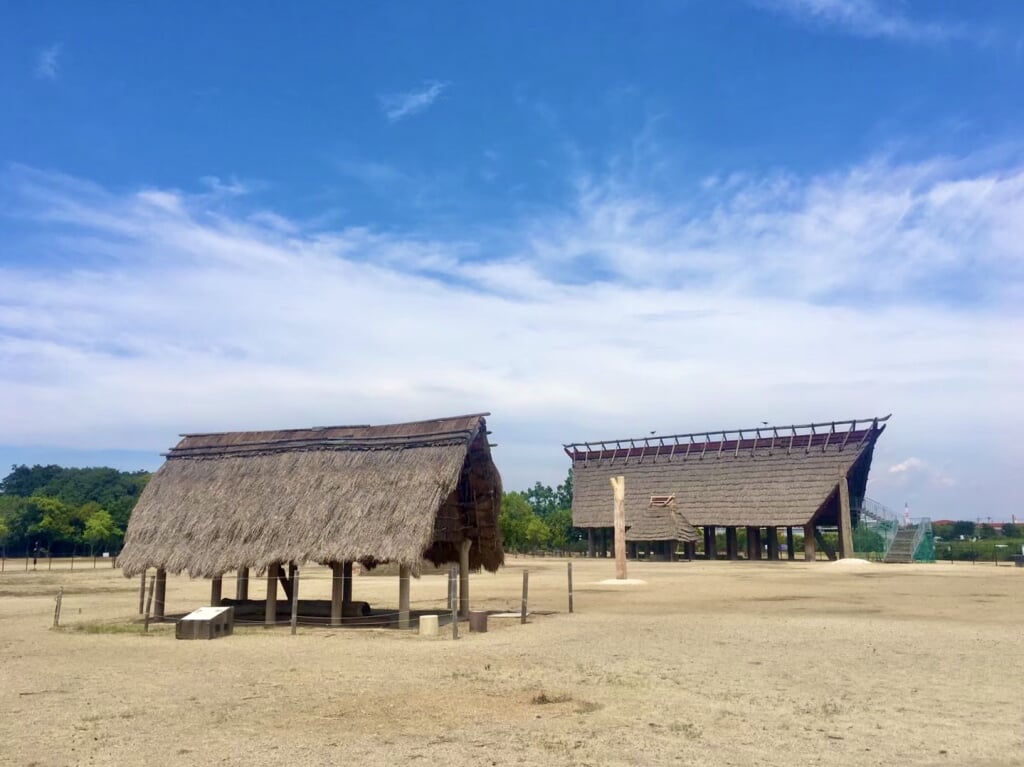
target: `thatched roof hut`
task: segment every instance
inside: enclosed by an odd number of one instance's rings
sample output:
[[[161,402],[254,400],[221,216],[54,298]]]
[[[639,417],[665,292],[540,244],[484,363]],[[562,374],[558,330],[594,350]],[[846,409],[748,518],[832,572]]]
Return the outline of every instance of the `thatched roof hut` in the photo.
[[[469,567],[495,571],[504,561],[498,522],[502,491],[500,475],[492,460],[484,413],[429,421],[380,426],[342,426],[276,431],[184,435],[145,489],[131,517],[119,561],[127,577],[153,568],[200,577],[218,577],[225,572],[247,568],[263,571],[276,563],[333,563],[358,561],[368,566],[387,561],[413,567],[424,558],[437,564],[459,561],[460,544],[471,540]]]
[[[609,477],[625,476],[627,540],[652,540],[651,535],[665,535],[667,528],[666,509],[682,517],[689,526],[778,528],[810,525],[831,526],[840,523],[840,479],[846,477],[854,523],[864,495],[874,447],[888,417],[776,427],[764,426],[749,429],[568,444],[564,446],[574,465],[573,525],[583,528],[610,528],[614,522]]]

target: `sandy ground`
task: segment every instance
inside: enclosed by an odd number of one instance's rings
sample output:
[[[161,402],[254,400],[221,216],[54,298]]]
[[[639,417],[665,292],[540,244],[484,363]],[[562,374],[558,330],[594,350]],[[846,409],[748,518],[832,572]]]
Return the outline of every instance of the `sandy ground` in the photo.
[[[599,583],[615,573],[609,560],[574,560],[576,613],[567,615],[565,560],[518,558],[497,574],[472,576],[473,607],[518,611],[522,569],[529,568],[531,607],[539,611],[525,626],[516,619],[491,619],[489,633],[427,639],[394,630],[301,628],[294,638],[287,629],[242,628],[232,637],[209,642],[176,642],[168,625],[144,635],[137,631],[138,586],[111,569],[25,573],[12,561],[0,578],[0,763],[13,765],[136,764],[318,765],[365,764],[575,765],[1024,765],[1024,569],[1003,566],[762,563],[630,563],[629,576],[646,582],[623,588]],[[173,576],[168,583],[168,610],[182,612],[207,603],[209,583]],[[397,579],[364,575],[355,583],[355,596],[379,608],[397,605]],[[429,575],[413,583],[412,597],[419,609],[441,604],[446,586],[443,576]],[[302,596],[328,598],[327,570],[312,567],[302,572]],[[63,585],[63,629],[51,630],[54,596]],[[233,595],[234,583],[226,578],[223,593]]]

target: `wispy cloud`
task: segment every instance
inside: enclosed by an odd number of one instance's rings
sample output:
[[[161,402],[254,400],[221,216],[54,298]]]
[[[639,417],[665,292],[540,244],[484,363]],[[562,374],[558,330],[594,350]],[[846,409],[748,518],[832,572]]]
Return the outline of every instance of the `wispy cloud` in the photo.
[[[1017,382],[1024,379],[1019,339],[1024,328],[1020,247],[1024,235],[1024,167],[987,171],[967,161],[936,160],[909,166],[874,161],[827,176],[708,179],[700,193],[666,200],[607,178],[579,179],[577,197],[563,210],[532,216],[497,236],[456,240],[424,230],[400,233],[353,227],[323,231],[268,210],[228,212],[208,194],[154,188],[118,194],[88,182],[24,168],[7,173],[0,202],[19,222],[0,253],[0,413],[5,443],[163,449],[179,431],[290,426],[351,419],[366,423],[490,409],[508,486],[561,480],[567,467],[558,447],[564,440],[628,436],[639,428],[679,431],[896,413],[877,451],[874,497],[895,507],[908,497],[917,507],[998,509],[1016,502],[1016,489],[1007,480],[1024,455],[1010,436],[1024,429]],[[957,484],[910,481],[921,473],[907,456],[926,456],[934,466],[957,464]],[[926,286],[966,277],[985,300],[967,302]],[[988,434],[969,445],[934,436],[939,413],[944,434]]]
[[[900,13],[896,3],[880,3],[875,0],[749,0],[753,5],[784,14],[803,23],[835,27],[855,36],[919,42],[937,42],[969,36],[963,25],[913,19]]]
[[[436,81],[425,81],[421,89],[403,93],[385,94],[378,97],[385,115],[389,121],[395,122],[424,111],[433,105],[448,87],[449,83]]]
[[[62,49],[61,44],[56,43],[38,51],[34,71],[35,76],[40,79],[56,80],[59,74],[59,60]]]

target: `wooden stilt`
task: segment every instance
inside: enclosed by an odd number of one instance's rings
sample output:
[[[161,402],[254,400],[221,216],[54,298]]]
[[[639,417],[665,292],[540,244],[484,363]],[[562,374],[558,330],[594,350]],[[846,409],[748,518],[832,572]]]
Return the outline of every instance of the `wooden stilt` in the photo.
[[[331,595],[331,611],[330,626],[336,627],[341,625],[343,615],[344,585],[343,564],[336,562],[331,562],[330,565],[332,574]]]
[[[249,568],[246,567],[238,569],[236,579],[236,600],[241,601],[246,601],[249,597]]]
[[[596,556],[595,533],[594,528],[587,528],[587,542],[588,546],[587,553],[588,558],[595,558]]]
[[[459,580],[459,616],[468,620],[470,607],[469,582],[469,554],[472,541],[468,539],[461,542],[460,547]]]
[[[705,528],[707,536],[706,549],[708,557],[711,561],[717,559],[717,527],[712,525]]]
[[[756,537],[755,528],[751,526],[747,526],[745,530],[746,534],[745,536],[746,542],[746,557],[748,561],[752,561],[755,556],[755,541]]]
[[[773,526],[767,528],[768,559],[772,561],[778,561],[779,557],[779,545],[778,528]]]
[[[399,570],[399,617],[398,624],[400,629],[408,629],[410,624],[410,593],[411,567],[408,565],[400,565]]]
[[[278,585],[281,567],[279,563],[272,563],[267,570],[266,583],[265,626],[270,627],[274,626],[276,622],[277,607]]]
[[[157,568],[156,575],[155,594],[153,618],[158,621],[162,621],[165,619],[166,605],[166,571],[162,568]]]
[[[811,562],[816,561],[816,552],[815,527],[813,523],[804,526],[804,559]]]
[[[854,543],[853,539],[849,489],[848,480],[845,472],[840,469],[839,486],[840,516],[838,528],[839,532],[839,558],[852,558],[854,554]]]
[[[726,527],[726,540],[727,556],[729,560],[738,560],[738,543],[737,528],[734,526]]]
[[[342,596],[343,604],[348,605],[352,603],[353,587],[353,563],[350,561],[345,561],[342,568],[343,582],[343,592]]]
[[[290,620],[291,634],[294,636],[297,632],[298,607],[299,601],[299,571],[296,566],[293,570],[291,567],[290,579],[292,587],[291,602],[291,622]]]
[[[752,528],[753,536],[753,552],[755,560],[761,560],[763,557],[763,548],[762,529],[759,527]]]
[[[147,572],[145,570],[141,576],[140,590],[139,595],[139,614],[142,614],[144,610],[145,593],[147,576]]]
[[[786,537],[787,559],[791,561],[795,560],[794,535],[792,526],[786,526]]]
[[[831,561],[835,561],[837,558],[837,552],[824,537],[821,532],[821,530],[816,528],[815,531],[815,538],[817,545],[820,550],[824,551],[827,557]]]
[[[211,589],[210,606],[219,606],[222,598],[222,576],[216,576],[211,581]]]

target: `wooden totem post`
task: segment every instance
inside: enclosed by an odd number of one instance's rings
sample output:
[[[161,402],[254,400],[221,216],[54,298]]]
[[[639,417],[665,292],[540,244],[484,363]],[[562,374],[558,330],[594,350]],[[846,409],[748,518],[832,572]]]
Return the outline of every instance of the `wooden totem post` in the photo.
[[[626,554],[626,530],[624,501],[625,491],[625,480],[623,476],[609,478],[613,492],[614,532],[614,545],[616,564],[616,579],[627,579]]]
[[[839,474],[839,499],[840,503],[839,536],[839,558],[852,558],[854,554],[849,488],[847,476],[844,470],[840,467]]]

